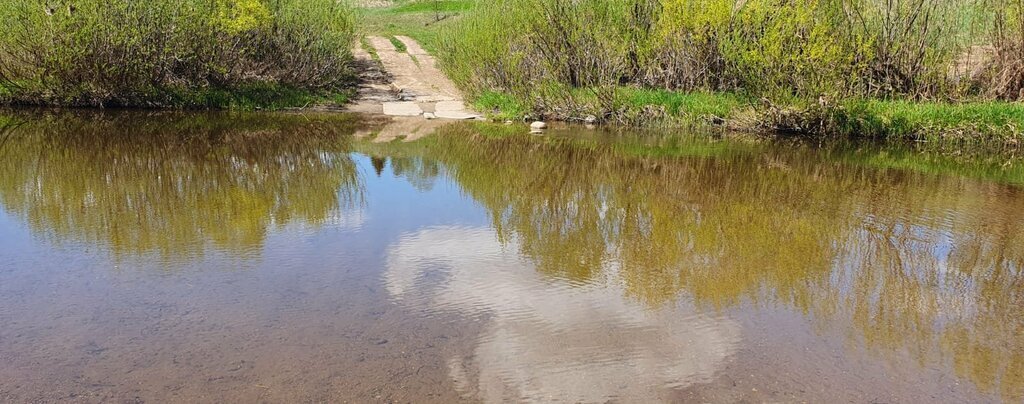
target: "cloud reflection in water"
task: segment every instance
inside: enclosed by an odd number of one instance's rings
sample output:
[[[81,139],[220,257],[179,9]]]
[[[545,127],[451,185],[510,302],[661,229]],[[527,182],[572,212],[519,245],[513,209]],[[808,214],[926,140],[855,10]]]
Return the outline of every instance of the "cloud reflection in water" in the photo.
[[[403,237],[389,248],[385,281],[388,291],[400,303],[432,313],[449,312],[486,319],[487,324],[469,361],[453,358],[449,363],[452,378],[462,391],[488,402],[515,400],[540,401],[600,402],[622,397],[644,403],[664,399],[668,391],[711,380],[717,371],[736,350],[740,339],[739,325],[731,319],[700,314],[686,302],[654,310],[627,298],[611,263],[603,280],[582,285],[543,276],[525,259],[518,255],[515,240],[503,245],[489,228],[429,228]]]

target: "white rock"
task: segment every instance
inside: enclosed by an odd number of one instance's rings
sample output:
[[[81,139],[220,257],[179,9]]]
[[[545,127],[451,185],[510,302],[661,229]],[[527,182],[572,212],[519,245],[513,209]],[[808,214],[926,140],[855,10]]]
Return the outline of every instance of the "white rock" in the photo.
[[[530,125],[531,129],[535,130],[539,130],[546,129],[548,125],[544,122],[540,121],[535,121]]]
[[[434,114],[429,112],[425,112],[423,115],[424,118],[428,120],[432,120],[437,118],[438,117]]]

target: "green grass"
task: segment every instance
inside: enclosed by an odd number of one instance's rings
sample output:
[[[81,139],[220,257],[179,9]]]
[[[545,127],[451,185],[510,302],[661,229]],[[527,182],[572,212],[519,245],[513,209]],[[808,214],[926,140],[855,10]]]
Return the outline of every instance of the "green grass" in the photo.
[[[326,105],[338,106],[347,103],[351,95],[351,91],[319,93],[300,88],[269,83],[259,83],[220,89],[208,88],[204,89],[186,88],[170,89],[160,104],[150,105],[156,107],[166,107],[192,109],[224,109],[250,111],[259,109],[264,110],[275,110]]]
[[[967,140],[979,142],[998,141],[1016,141],[1024,135],[1024,105],[1016,103],[991,101],[962,103],[919,102],[896,100],[853,100],[842,103],[842,107],[831,112],[836,126],[833,130],[849,136],[857,136],[896,139],[935,140]]]
[[[409,52],[408,51],[407,46],[400,40],[394,36],[391,36],[387,39],[391,42],[398,52],[405,53]]]
[[[621,87],[614,90],[614,103],[619,104],[615,108],[625,115],[634,115],[651,106],[663,108],[667,116],[661,117],[689,123],[704,122],[713,117],[724,119],[730,119],[751,110],[752,101],[747,97],[736,93],[684,92],[674,92],[662,90],[641,89],[632,87]],[[528,100],[524,100],[510,94],[496,91],[485,91],[472,99],[475,108],[488,114],[492,119],[503,120],[520,120],[532,113]],[[600,110],[596,107],[585,107],[599,102],[599,90],[583,89],[565,91],[565,96],[572,99],[571,104],[583,105],[585,109]]]
[[[437,1],[431,0],[419,0],[404,3],[392,8],[392,12],[397,13],[452,12],[467,11],[472,9],[475,5],[475,1],[461,0],[441,0]]]
[[[849,100],[831,108],[791,104],[790,109],[800,122],[814,122],[801,128],[802,134],[826,137],[857,138],[875,138],[901,141],[908,140],[953,143],[988,143],[1015,144],[1024,139],[1024,104],[992,101],[961,103],[921,102],[898,100]],[[777,117],[751,97],[736,93],[686,92],[620,87],[614,91],[616,109],[620,115],[636,115],[641,111],[652,106],[662,108],[670,121],[688,126],[705,125],[713,118],[720,118],[728,122],[730,127],[752,131],[762,131],[762,124],[774,125]],[[529,101],[507,93],[492,91],[485,91],[475,97],[473,104],[479,110],[498,120],[520,120],[529,115],[545,111],[533,111]],[[565,104],[584,105],[599,103],[598,90],[571,89],[564,92],[564,96],[572,100]],[[630,122],[640,124],[651,123],[660,117],[649,117],[647,121]]]
[[[618,95],[627,105],[633,108],[642,108],[648,105],[653,105],[665,107],[667,113],[671,116],[690,116],[701,117],[714,116],[722,118],[730,118],[738,111],[749,106],[750,102],[747,97],[732,93],[691,92],[690,93],[661,90],[630,88],[621,88]]]
[[[356,10],[361,33],[365,35],[393,36],[398,35],[408,36],[418,41],[429,52],[437,54],[439,39],[438,35],[441,30],[456,23],[465,12],[472,10],[475,6],[476,1],[457,0],[447,0],[439,2],[442,18],[439,22],[432,2],[416,1],[401,2],[395,6],[383,8],[362,8]]]
[[[221,87],[205,87],[171,86],[136,91],[133,96],[136,101],[127,104],[119,103],[108,103],[103,106],[112,107],[178,109],[219,109],[244,111],[263,110],[277,110],[318,106],[329,106],[334,107],[346,104],[354,93],[352,89],[332,91],[314,91],[299,87],[266,82],[253,83]],[[0,105],[19,105],[24,106],[43,105],[33,99],[25,100],[19,99],[17,94],[0,87]]]
[[[473,102],[473,106],[478,110],[488,114],[494,119],[505,120],[517,120],[522,119],[529,113],[529,109],[521,102],[511,95],[493,91],[488,91],[476,97]]]
[[[374,61],[380,62],[380,58],[375,48],[371,45],[366,37],[360,37],[360,45],[371,57]]]

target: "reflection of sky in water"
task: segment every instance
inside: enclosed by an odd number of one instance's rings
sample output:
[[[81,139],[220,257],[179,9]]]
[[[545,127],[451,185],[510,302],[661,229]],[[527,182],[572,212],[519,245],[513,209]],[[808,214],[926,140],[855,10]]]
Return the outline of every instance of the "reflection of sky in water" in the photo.
[[[494,232],[486,228],[462,227],[435,227],[407,234],[389,248],[385,281],[388,290],[399,302],[425,311],[451,311],[470,316],[486,316],[488,325],[469,363],[453,358],[450,363],[452,377],[462,389],[490,402],[524,399],[532,401],[597,402],[626,398],[636,402],[656,400],[669,388],[709,381],[739,344],[739,326],[730,319],[699,314],[685,302],[655,311],[627,298],[620,281],[573,285],[541,276],[517,251],[516,242],[500,245]],[[607,276],[616,277],[612,267]]]
[[[737,324],[768,309],[784,310],[809,325],[838,329],[851,347],[871,347],[878,363],[907,352],[915,358],[913,372],[936,368],[946,380],[970,380],[990,393],[1005,388],[1004,397],[1020,398],[1019,278],[1019,195],[984,184],[930,176],[906,178],[811,160],[786,172],[765,170],[754,160],[660,160],[657,169],[614,155],[589,155],[573,148],[508,146],[488,155],[475,142],[447,156],[442,149],[375,149],[376,160],[331,142],[308,157],[302,144],[277,150],[269,143],[245,159],[205,160],[180,151],[165,157],[163,148],[99,148],[140,164],[112,165],[107,155],[78,154],[87,144],[64,148],[79,164],[39,166],[24,151],[8,161],[0,214],[0,299],[43,298],[31,288],[45,288],[62,279],[84,296],[105,295],[110,284],[125,288],[123,296],[148,296],[144,281],[174,289],[187,277],[199,282],[232,279],[195,297],[234,293],[258,303],[239,306],[292,315],[281,307],[309,313],[309,305],[291,294],[331,302],[337,291],[321,289],[332,280],[368,294],[344,308],[408,311],[437,315],[453,314],[481,321],[483,332],[472,338],[470,357],[448,356],[438,369],[463,392],[491,402],[524,399],[543,401],[659,401],[671,390],[717,382],[743,365],[758,330]],[[75,307],[80,296],[66,292],[67,305],[27,304],[22,307]],[[194,300],[176,292],[163,294],[173,304]],[[166,159],[182,163],[174,167],[142,164]],[[122,180],[113,186],[99,179],[111,172]],[[730,318],[708,314],[711,307],[730,311]],[[388,333],[406,331],[401,324],[383,325]],[[117,310],[125,303],[114,298],[104,303]],[[77,260],[77,274],[65,257]],[[179,178],[172,188],[162,180]],[[311,315],[311,325],[325,320]]]

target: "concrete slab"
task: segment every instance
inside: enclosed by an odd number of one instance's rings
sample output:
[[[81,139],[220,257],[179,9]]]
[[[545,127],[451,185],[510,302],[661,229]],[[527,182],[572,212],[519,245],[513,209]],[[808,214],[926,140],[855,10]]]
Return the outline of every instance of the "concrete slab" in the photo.
[[[475,119],[480,115],[475,114],[465,111],[436,111],[435,114],[437,118],[459,120],[464,120]]]
[[[383,105],[383,112],[385,115],[396,116],[417,116],[422,115],[423,111],[416,102],[385,102]]]
[[[463,101],[455,100],[448,101],[442,101],[436,103],[435,109],[439,111],[460,111],[465,110],[465,106]]]
[[[380,102],[368,101],[361,101],[349,104],[345,107],[345,111],[358,113],[377,114],[383,114],[382,104]]]
[[[465,107],[464,102],[460,101],[440,101],[435,104],[435,114],[438,118],[464,120],[477,118],[479,115],[467,110]]]

